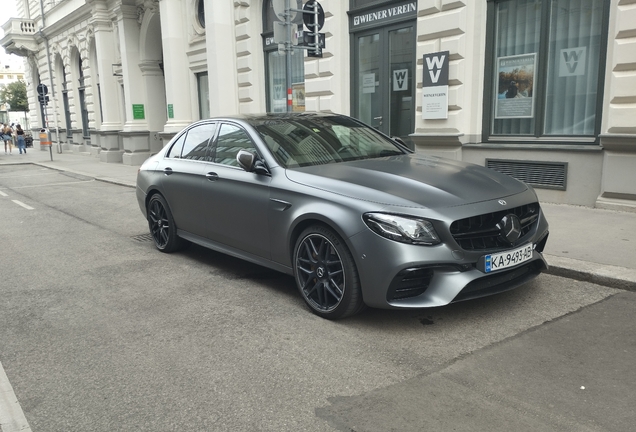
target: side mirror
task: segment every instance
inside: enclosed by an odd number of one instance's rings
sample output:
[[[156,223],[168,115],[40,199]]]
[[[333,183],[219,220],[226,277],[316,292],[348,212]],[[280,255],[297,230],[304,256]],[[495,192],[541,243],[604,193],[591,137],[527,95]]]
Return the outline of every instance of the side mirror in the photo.
[[[237,154],[236,159],[238,163],[245,171],[249,172],[253,171],[256,158],[254,154],[248,151],[241,149]]]
[[[241,149],[237,154],[236,158],[239,165],[241,167],[246,171],[261,175],[271,175],[267,167],[263,161],[257,158],[257,157],[254,153]]]
[[[394,136],[393,135],[392,139],[402,145],[406,147],[407,147],[407,145],[400,137]]]

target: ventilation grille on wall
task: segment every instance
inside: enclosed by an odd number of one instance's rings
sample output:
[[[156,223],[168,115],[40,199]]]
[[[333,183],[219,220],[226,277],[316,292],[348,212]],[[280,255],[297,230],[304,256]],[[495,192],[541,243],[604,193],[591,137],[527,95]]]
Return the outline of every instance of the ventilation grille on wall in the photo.
[[[566,190],[567,180],[567,162],[544,162],[486,159],[486,167],[505,174],[538,188]]]

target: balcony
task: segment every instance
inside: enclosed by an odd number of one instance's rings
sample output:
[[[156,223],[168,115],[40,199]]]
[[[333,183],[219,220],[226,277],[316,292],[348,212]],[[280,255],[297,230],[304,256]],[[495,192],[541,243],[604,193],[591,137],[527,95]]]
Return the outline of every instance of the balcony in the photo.
[[[25,57],[32,53],[36,53],[39,49],[36,39],[37,32],[34,20],[22,18],[12,18],[2,25],[5,35],[0,41],[0,45],[2,45],[7,53]]]

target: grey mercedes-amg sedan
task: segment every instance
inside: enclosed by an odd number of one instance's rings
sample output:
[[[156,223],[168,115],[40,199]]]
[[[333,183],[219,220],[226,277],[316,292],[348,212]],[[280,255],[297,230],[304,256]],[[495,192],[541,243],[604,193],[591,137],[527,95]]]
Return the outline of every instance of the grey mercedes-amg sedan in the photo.
[[[159,153],[149,158],[140,168],[137,180],[137,198],[158,250],[172,253],[191,242],[295,276],[302,297],[315,314],[332,320],[353,315],[367,306],[382,308],[417,308],[438,306],[497,293],[517,287],[536,277],[547,265],[542,255],[548,236],[548,225],[534,191],[527,185],[508,176],[483,167],[413,152],[405,145],[352,118],[341,115],[318,113],[253,115],[215,118],[195,122],[176,135]]]

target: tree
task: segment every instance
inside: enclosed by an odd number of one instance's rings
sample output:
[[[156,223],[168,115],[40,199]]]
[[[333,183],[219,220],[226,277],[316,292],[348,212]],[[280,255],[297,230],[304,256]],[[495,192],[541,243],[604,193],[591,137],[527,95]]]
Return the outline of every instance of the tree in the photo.
[[[19,80],[10,83],[0,90],[0,103],[9,103],[11,111],[29,111],[29,108],[27,96],[26,84],[23,80]]]

